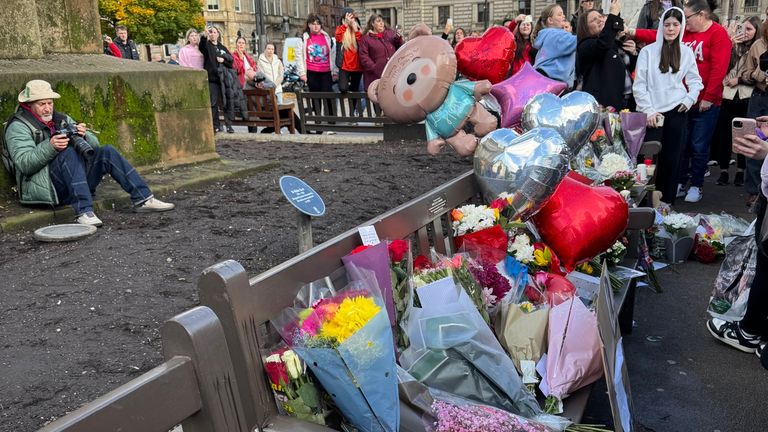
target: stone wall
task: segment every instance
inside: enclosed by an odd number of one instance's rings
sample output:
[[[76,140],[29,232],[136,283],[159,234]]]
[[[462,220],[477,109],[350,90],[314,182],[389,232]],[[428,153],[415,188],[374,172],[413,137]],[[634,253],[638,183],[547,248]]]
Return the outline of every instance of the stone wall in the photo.
[[[0,17],[0,58],[42,58],[45,53],[102,53],[102,47],[97,0],[3,0],[3,11]]]
[[[217,158],[213,134],[206,72],[181,68],[177,66],[118,59],[103,55],[50,54],[41,59],[0,60],[0,118],[7,119],[16,107],[18,93],[30,79],[43,79],[51,82],[55,90],[63,96],[55,102],[55,110],[70,114],[76,121],[88,123],[91,128],[99,132],[98,137],[101,143],[114,145],[136,166],[169,166]],[[0,197],[9,198],[10,183],[4,170],[0,170]]]

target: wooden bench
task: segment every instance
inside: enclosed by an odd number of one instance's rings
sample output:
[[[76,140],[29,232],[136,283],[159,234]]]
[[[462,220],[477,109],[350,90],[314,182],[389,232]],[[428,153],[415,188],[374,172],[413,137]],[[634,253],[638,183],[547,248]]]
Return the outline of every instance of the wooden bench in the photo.
[[[270,424],[283,422],[287,419],[278,414],[273,396],[264,374],[262,360],[263,351],[279,341],[279,335],[270,327],[269,320],[292,304],[299,289],[309,282],[328,277],[335,286],[342,287],[347,282],[341,259],[360,243],[358,230],[354,228],[251,279],[240,264],[231,260],[220,263],[205,270],[198,282],[201,303],[211,308],[221,320],[235,370],[236,380],[240,383],[246,419],[250,427],[265,427]],[[473,172],[468,172],[458,178],[364,224],[374,226],[381,239],[413,238],[414,242],[414,254],[427,254],[432,246],[441,254],[451,254],[454,242],[448,227],[448,212],[476,196],[479,192]],[[590,389],[584,387],[566,400],[566,415],[578,422],[585,408]],[[632,209],[630,215],[630,229],[647,228],[653,220],[651,209]],[[618,310],[627,298],[627,286],[613,298]],[[416,421],[407,407],[403,407],[401,422]]]
[[[245,419],[238,382],[234,377],[234,372],[222,328],[216,316],[209,308],[200,306],[178,315],[165,323],[161,330],[165,362],[146,373],[88,404],[42,428],[43,432],[101,432],[116,431],[166,432],[181,423],[185,432],[249,432]]]
[[[281,134],[280,130],[283,126],[287,127],[291,134],[296,133],[296,126],[294,120],[293,110],[294,106],[293,103],[278,103],[274,89],[264,89],[257,88],[243,90],[245,96],[247,101],[247,119],[240,117],[235,117],[232,122],[233,125],[256,127],[270,127],[274,128],[274,133]],[[220,121],[224,121],[224,117],[220,117]]]
[[[366,92],[349,92],[345,93],[327,92],[307,92],[298,91],[296,95],[299,113],[304,133],[332,131],[337,132],[357,132],[382,133],[384,129],[384,124],[394,124],[391,120],[385,117],[377,105],[368,99]],[[332,112],[328,112],[329,106]]]

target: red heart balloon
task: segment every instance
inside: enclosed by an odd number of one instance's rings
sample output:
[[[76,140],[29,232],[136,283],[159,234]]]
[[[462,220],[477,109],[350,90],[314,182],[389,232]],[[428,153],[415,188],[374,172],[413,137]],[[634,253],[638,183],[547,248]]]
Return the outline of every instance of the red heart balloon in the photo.
[[[494,26],[485,31],[481,37],[465,37],[455,48],[458,69],[460,73],[468,79],[477,81],[486,79],[495,84],[504,80],[508,77],[516,46],[514,36],[506,27]]]
[[[628,219],[628,205],[618,192],[609,187],[600,186],[593,187],[566,176],[561,182],[549,200],[533,218],[536,226],[544,242],[551,247],[568,271],[572,271],[577,264],[589,259],[606,250],[617,240],[627,227]]]

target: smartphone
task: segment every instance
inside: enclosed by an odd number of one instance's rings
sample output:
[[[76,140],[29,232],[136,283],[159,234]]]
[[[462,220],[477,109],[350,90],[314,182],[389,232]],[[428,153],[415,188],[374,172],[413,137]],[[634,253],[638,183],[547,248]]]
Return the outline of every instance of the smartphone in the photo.
[[[744,29],[743,24],[739,23],[736,27],[736,33],[737,35],[741,35],[744,34]]]
[[[732,134],[733,138],[740,137],[744,137],[747,135],[756,135],[757,124],[755,119],[747,118],[741,118],[737,117],[732,120]]]
[[[450,26],[454,25],[453,24],[453,19],[451,18],[447,18],[447,20],[446,24]]]

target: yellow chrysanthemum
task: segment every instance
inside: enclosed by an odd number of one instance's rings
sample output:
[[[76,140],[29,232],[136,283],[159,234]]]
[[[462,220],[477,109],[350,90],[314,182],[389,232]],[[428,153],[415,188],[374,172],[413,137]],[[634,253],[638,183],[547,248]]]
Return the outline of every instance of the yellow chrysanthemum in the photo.
[[[338,343],[342,343],[371,320],[381,309],[374,301],[371,297],[356,296],[358,297],[347,298],[341,303],[333,318],[323,324],[320,334],[325,337],[335,339]]]
[[[546,249],[539,249],[534,251],[534,262],[537,266],[542,267],[549,265],[550,260],[551,256]]]
[[[534,309],[534,307],[532,303],[530,302],[524,302],[520,304],[520,308],[523,312],[527,313],[531,313]]]

